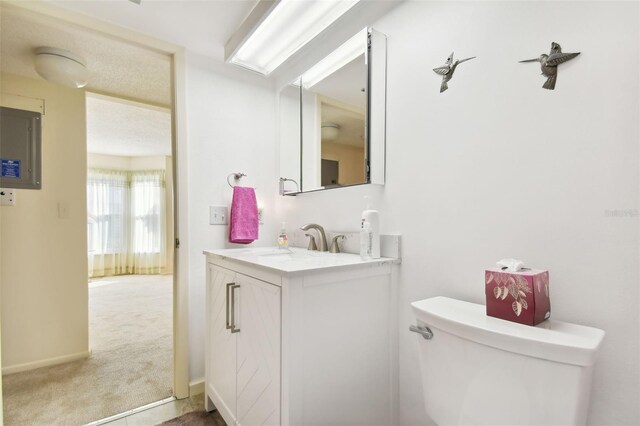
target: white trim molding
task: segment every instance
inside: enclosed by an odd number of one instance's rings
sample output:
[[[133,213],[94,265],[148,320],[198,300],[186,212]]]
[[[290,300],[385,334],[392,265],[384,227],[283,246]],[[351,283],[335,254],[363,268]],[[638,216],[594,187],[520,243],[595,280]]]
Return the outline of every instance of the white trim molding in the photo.
[[[189,375],[189,343],[188,339],[189,329],[188,319],[189,311],[189,271],[188,222],[188,164],[186,102],[186,53],[183,49],[173,54],[172,67],[173,103],[172,118],[174,187],[174,237],[181,245],[174,250],[174,299],[173,304],[174,326],[174,396],[179,399],[187,398],[190,392]]]
[[[194,380],[190,382],[189,387],[189,396],[193,396],[198,395],[204,393],[205,389],[205,382],[204,378],[199,378],[201,379]]]
[[[2,374],[4,375],[22,372],[32,370],[38,368],[62,364],[69,362],[88,358],[92,352],[89,351],[80,352],[41,360],[10,366],[2,367]]]

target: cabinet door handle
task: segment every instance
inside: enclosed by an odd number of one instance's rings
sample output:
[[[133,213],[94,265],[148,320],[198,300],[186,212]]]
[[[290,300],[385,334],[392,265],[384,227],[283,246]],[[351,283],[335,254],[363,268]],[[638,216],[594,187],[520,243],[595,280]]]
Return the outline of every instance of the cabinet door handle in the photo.
[[[236,283],[232,282],[226,284],[226,296],[225,300],[226,306],[226,329],[231,329],[230,317],[229,304],[229,296],[230,288]]]
[[[230,301],[231,307],[231,333],[235,333],[240,332],[240,328],[236,328],[235,321],[235,289],[240,287],[241,286],[234,283],[231,284],[235,284],[230,287],[231,289],[231,303]]]

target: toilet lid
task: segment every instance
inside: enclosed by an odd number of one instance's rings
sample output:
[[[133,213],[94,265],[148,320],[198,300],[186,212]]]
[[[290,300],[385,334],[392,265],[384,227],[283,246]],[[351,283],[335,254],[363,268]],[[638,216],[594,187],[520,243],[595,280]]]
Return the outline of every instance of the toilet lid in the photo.
[[[598,349],[604,337],[604,330],[553,320],[547,320],[536,326],[525,325],[487,316],[485,306],[440,296],[411,303],[414,314],[420,321],[433,328],[456,335],[462,338],[493,347],[529,356],[581,366],[589,366],[595,362]],[[436,330],[432,330],[436,339],[437,335]]]

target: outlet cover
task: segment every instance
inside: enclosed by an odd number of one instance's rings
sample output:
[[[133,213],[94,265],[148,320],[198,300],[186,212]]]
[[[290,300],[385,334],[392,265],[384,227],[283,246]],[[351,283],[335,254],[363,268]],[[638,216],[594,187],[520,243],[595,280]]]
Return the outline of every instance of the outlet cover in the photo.
[[[16,204],[16,190],[14,189],[0,189],[0,205],[5,206],[15,206]]]
[[[209,220],[210,225],[228,225],[228,208],[225,206],[210,206],[210,222]]]

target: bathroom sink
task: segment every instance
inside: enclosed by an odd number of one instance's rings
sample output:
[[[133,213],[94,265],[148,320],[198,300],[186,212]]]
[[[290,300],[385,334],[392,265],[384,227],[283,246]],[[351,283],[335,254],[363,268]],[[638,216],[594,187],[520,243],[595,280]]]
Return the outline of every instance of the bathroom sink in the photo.
[[[265,247],[263,248],[258,248],[242,249],[242,251],[237,252],[238,255],[270,259],[273,260],[288,260],[297,259],[301,260],[309,258],[315,258],[323,253],[301,249],[281,249],[277,247]]]
[[[260,252],[257,256],[260,259],[266,262],[290,262],[293,264],[301,265],[308,264],[318,264],[318,262],[322,262],[326,263],[326,259],[334,259],[340,254],[326,252],[312,251],[304,249],[282,249],[276,248],[271,251]]]
[[[385,258],[362,260],[359,255],[348,253],[335,253],[312,251],[302,248],[291,247],[287,249],[281,249],[277,247],[257,247],[255,248],[231,249],[205,251],[205,253],[223,258],[283,272],[292,273],[329,268],[344,267],[369,263],[394,262],[398,259]]]
[[[286,250],[276,249],[277,251],[259,254],[258,257],[265,258],[268,260],[274,260],[278,261],[291,260],[297,257],[301,257],[300,253],[296,256],[292,251]]]
[[[304,250],[305,249],[300,250],[282,249],[276,248],[271,251],[267,251],[258,255],[259,256],[263,256],[277,258],[299,259],[316,258],[328,255],[332,255],[333,253]]]

